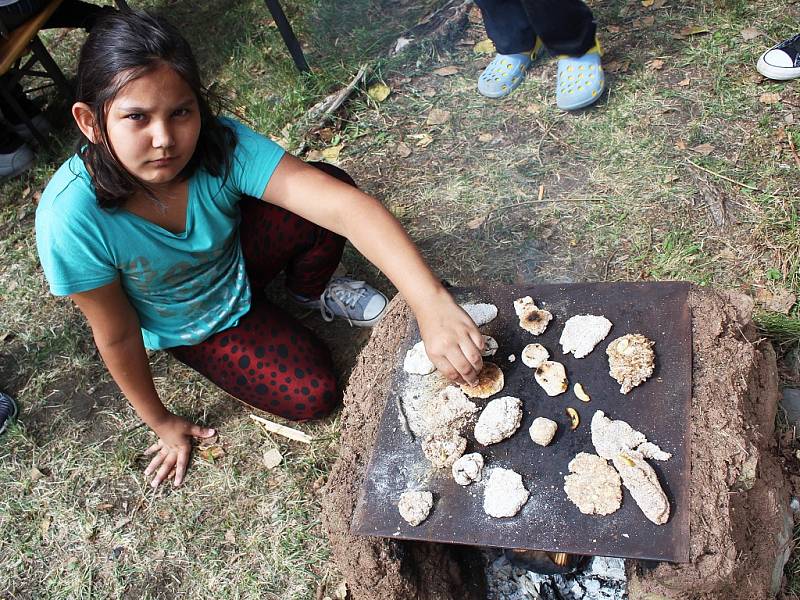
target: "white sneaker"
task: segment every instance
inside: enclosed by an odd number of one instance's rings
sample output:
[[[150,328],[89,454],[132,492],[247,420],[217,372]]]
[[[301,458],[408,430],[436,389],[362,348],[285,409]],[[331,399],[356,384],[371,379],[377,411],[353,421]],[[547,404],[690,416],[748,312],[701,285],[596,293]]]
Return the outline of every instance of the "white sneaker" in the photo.
[[[776,80],[788,80],[800,77],[800,33],[791,38],[779,43],[762,54],[757,63],[757,70],[763,75],[768,78]]]
[[[379,291],[365,282],[346,277],[333,277],[319,299],[308,299],[294,295],[294,299],[301,305],[311,308],[319,308],[323,319],[328,322],[332,321],[336,318],[346,319],[351,326],[368,327],[378,323],[385,313],[388,305],[388,299]]]

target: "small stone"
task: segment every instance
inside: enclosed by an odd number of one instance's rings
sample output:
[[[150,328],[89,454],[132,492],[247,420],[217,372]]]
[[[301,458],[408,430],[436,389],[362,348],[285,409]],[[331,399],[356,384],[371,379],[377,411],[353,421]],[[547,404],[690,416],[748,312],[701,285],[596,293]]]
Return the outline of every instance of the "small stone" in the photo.
[[[797,497],[793,497],[790,503],[790,508],[793,512],[797,512],[800,511],[800,501]]]

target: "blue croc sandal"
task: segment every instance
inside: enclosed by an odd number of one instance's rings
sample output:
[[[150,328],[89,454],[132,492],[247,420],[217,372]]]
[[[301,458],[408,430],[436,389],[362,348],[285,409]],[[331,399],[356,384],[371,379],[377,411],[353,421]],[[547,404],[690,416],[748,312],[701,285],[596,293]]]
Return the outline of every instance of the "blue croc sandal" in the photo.
[[[558,61],[557,90],[556,98],[557,106],[563,110],[577,110],[588,106],[599,100],[605,88],[605,78],[601,63],[602,50],[598,41],[587,53],[579,57],[560,56]]]
[[[542,42],[537,38],[533,50],[523,53],[505,55],[498,53],[485,69],[478,80],[478,92],[484,96],[491,98],[501,98],[510,94],[524,81],[527,70],[542,48]]]

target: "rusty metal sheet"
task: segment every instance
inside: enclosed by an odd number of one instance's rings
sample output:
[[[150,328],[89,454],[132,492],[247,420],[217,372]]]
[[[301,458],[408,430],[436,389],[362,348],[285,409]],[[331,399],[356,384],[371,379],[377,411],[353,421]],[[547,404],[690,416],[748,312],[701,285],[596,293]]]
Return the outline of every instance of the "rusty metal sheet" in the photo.
[[[691,320],[687,302],[688,284],[680,282],[655,283],[598,283],[491,287],[453,290],[459,302],[492,302],[499,308],[499,317],[480,329],[498,340],[500,349],[493,360],[503,369],[506,384],[500,395],[512,395],[524,400],[522,427],[509,439],[485,448],[476,442],[469,427],[467,452],[479,451],[484,455],[487,470],[499,466],[519,471],[531,497],[515,518],[495,519],[487,516],[482,509],[484,481],[463,488],[454,482],[448,469],[432,470],[417,441],[412,440],[401,425],[396,398],[401,395],[411,376],[402,371],[402,360],[408,348],[420,339],[416,323],[409,324],[409,335],[395,358],[392,389],[386,397],[376,442],[351,525],[354,534],[427,541],[680,562],[688,562],[689,540],[689,437],[692,370]],[[580,451],[594,452],[589,425],[595,410],[602,410],[612,419],[623,419],[674,456],[666,462],[650,461],[672,505],[670,520],[662,527],[649,522],[624,488],[622,508],[610,516],[594,517],[581,514],[562,490],[568,463]],[[636,331],[655,341],[656,365],[653,377],[624,396],[608,373],[606,347],[615,338]],[[582,360],[562,353],[558,342],[565,320],[577,314],[605,315],[614,324],[608,337]],[[524,345],[539,341],[551,352],[551,358],[566,365],[571,390],[552,399],[535,382],[533,372],[518,359]],[[555,315],[544,335],[535,337],[519,328],[512,300],[527,295]],[[397,511],[398,496],[407,489],[427,489],[434,493],[434,507],[428,519],[417,527],[410,527]],[[560,425],[556,437],[547,448],[532,443],[527,431],[536,416],[550,417]],[[570,432],[566,407],[576,408],[582,420],[577,430]],[[574,382],[581,382],[592,399],[584,404],[571,392]],[[482,407],[487,401],[475,400]]]

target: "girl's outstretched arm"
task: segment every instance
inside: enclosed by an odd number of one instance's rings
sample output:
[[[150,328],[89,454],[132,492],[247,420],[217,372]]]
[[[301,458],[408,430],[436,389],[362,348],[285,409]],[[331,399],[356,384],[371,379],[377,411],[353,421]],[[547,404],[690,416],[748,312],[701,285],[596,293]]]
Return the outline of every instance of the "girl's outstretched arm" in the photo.
[[[137,314],[129,302],[118,280],[90,291],[73,294],[70,297],[84,314],[90,324],[97,347],[111,375],[143,421],[158,435],[159,441],[146,450],[144,454],[155,454],[144,474],[155,473],[152,482],[154,488],[174,474],[174,485],[180,485],[184,477],[191,452],[191,437],[208,437],[214,434],[214,430],[198,426],[169,412],[160,400],[154,386],[148,358],[144,346]]]
[[[290,155],[284,155],[261,198],[347,238],[368,259],[386,274],[409,303],[417,318],[428,356],[440,372],[452,380],[474,384],[482,365],[481,354],[483,339],[473,321],[455,302],[431,271],[399,222],[375,199]]]

